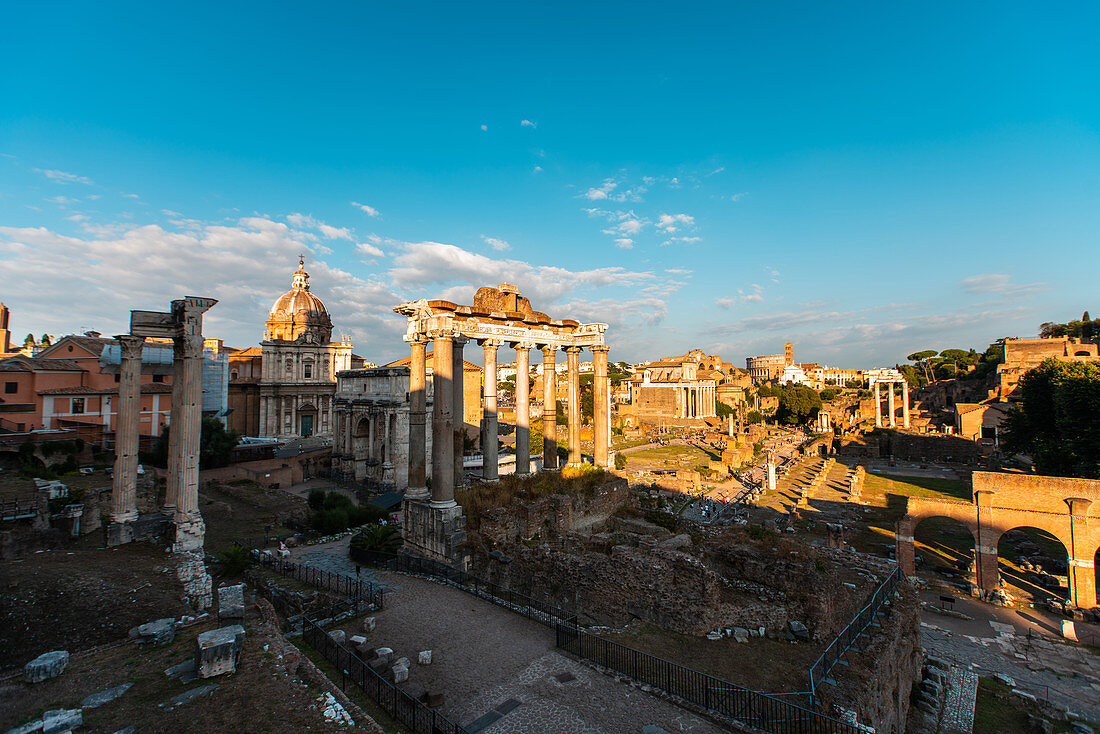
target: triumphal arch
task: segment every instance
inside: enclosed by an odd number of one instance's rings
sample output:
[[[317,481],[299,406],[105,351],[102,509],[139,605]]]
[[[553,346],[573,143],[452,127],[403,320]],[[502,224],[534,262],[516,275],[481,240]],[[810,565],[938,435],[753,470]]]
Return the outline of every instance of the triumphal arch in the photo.
[[[408,319],[405,339],[411,346],[408,481],[404,504],[405,542],[419,553],[449,561],[459,559],[458,547],[465,540],[464,517],[454,498],[455,483],[462,478],[462,449],[463,349],[472,340],[484,349],[484,380],[483,479],[498,479],[497,354],[501,345],[516,351],[516,474],[530,473],[530,439],[529,350],[541,350],[543,358],[543,467],[550,470],[558,466],[556,406],[556,351],[566,352],[568,393],[568,464],[581,465],[580,353],[585,349],[592,351],[594,378],[594,463],[599,467],[608,465],[610,434],[610,385],[607,377],[608,349],[603,340],[607,324],[554,319],[535,310],[515,285],[505,284],[481,288],[475,294],[472,307],[441,300],[420,300],[401,304],[393,309]],[[425,357],[428,342],[433,344],[431,490],[426,486]]]

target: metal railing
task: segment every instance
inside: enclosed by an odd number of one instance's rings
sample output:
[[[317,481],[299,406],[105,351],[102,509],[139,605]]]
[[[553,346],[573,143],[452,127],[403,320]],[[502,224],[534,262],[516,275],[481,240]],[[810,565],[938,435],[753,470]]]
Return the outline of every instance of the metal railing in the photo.
[[[32,519],[38,516],[39,501],[39,497],[32,495],[19,497],[10,500],[0,501],[0,521],[12,521],[22,519]]]
[[[884,603],[902,579],[901,566],[895,566],[893,570],[874,592],[870,600],[832,641],[811,667],[809,673],[811,698],[816,704],[816,692],[819,685],[827,679],[832,669],[838,661],[873,621]]]
[[[436,579],[517,613],[523,616],[551,627],[564,620],[577,618],[574,613],[499,585],[438,561],[414,556],[389,554],[376,552],[366,552],[359,557],[363,563],[388,570]]]
[[[285,577],[291,577],[304,583],[318,587],[360,602],[364,609],[368,606],[372,606],[376,609],[383,609],[383,589],[369,582],[341,574],[330,572],[299,563],[295,563],[279,557],[270,552],[252,550],[250,553],[253,559],[266,568],[270,568]]]
[[[318,624],[310,619],[304,620],[303,639],[327,661],[338,669],[342,675],[341,688],[345,689],[350,680],[365,694],[373,700],[391,716],[415,734],[469,734],[467,730],[403,691],[377,673],[359,655],[336,641]],[[331,617],[338,617],[338,610],[333,609],[334,613]]]
[[[739,686],[724,680],[591,634],[579,628],[575,619],[556,624],[556,644],[558,648],[623,674],[714,712],[774,734],[859,734],[860,728],[778,697],[785,694],[766,694]]]

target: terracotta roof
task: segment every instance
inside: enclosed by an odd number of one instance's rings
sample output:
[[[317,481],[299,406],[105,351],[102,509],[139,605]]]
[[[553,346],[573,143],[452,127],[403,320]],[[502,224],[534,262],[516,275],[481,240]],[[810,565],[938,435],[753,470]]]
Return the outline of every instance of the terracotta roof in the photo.
[[[20,364],[24,370],[37,371],[84,371],[83,367],[73,360],[63,359],[53,359],[37,357],[32,358],[20,355],[0,360],[0,369],[19,369]]]
[[[262,355],[262,348],[254,346],[231,353],[231,357],[237,358],[242,357],[253,357]]]
[[[68,387],[51,388],[38,391],[38,395],[107,395],[118,394],[118,388],[94,388],[86,386],[72,386]],[[172,385],[163,383],[150,383],[141,385],[141,394],[170,394],[172,390]]]

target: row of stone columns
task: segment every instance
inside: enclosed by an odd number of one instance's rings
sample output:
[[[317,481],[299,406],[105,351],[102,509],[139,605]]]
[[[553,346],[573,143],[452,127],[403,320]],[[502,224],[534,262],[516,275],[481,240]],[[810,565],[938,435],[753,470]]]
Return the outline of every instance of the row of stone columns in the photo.
[[[897,383],[893,381],[874,381],[872,385],[875,404],[875,427],[882,427],[880,384],[884,384],[889,386],[887,395],[888,399],[888,425],[894,428],[896,424],[896,413],[894,387]],[[910,422],[908,388],[907,382],[901,380],[902,393],[903,427],[910,428]]]
[[[465,431],[463,419],[463,348],[469,339],[444,333],[433,334],[433,400],[432,487],[430,495],[432,507],[445,508],[454,506],[454,488],[462,479]],[[425,358],[426,340],[413,340],[411,346],[410,381],[409,500],[427,499],[425,449],[426,445]],[[483,478],[490,481],[499,478],[499,431],[497,377],[497,350],[504,342],[486,339],[482,344],[485,362],[484,419],[482,428]],[[530,473],[530,437],[529,350],[535,345],[521,342],[516,344],[517,381],[516,396],[516,473]],[[608,465],[610,438],[610,392],[607,377],[607,346],[596,346],[592,348],[594,358],[594,381],[595,464],[602,466]],[[547,346],[542,348],[544,364],[543,466],[548,469],[557,468],[556,371],[556,348]],[[569,399],[569,464],[581,464],[579,358],[582,347],[567,347]],[[453,435],[453,441],[440,440]]]

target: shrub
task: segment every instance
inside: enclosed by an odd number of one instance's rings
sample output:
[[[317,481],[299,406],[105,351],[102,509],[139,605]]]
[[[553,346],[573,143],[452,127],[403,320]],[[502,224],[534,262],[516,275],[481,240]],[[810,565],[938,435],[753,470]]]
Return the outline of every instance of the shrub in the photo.
[[[361,531],[352,538],[349,548],[349,555],[355,562],[367,564],[371,562],[373,553],[381,553],[394,554],[400,549],[403,541],[401,536],[395,527],[378,525]]]
[[[312,523],[314,530],[324,535],[336,533],[349,528],[349,515],[346,509],[342,508],[337,509],[324,509],[314,514],[312,518]]]
[[[677,519],[669,513],[651,510],[645,513],[645,519],[649,522],[664,528],[674,533],[677,531]]]
[[[625,455],[621,453],[616,453],[614,461],[614,466],[616,470],[625,470],[627,463],[627,459]]]
[[[234,545],[226,550],[215,554],[220,565],[219,575],[225,577],[233,577],[240,576],[252,563],[252,559],[247,548],[240,545]]]

